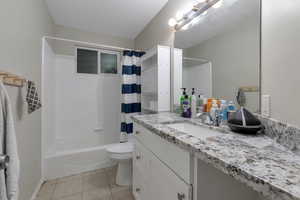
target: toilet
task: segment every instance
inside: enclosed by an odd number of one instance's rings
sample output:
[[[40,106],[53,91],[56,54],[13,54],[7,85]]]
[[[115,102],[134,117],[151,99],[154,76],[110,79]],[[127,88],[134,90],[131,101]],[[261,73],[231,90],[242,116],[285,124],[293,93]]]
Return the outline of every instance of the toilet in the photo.
[[[110,158],[118,162],[118,166],[116,178],[116,184],[120,186],[130,186],[132,183],[132,156],[134,149],[134,143],[132,142],[127,142],[125,143],[121,143],[110,145],[110,146],[106,148],[107,153],[108,153]]]

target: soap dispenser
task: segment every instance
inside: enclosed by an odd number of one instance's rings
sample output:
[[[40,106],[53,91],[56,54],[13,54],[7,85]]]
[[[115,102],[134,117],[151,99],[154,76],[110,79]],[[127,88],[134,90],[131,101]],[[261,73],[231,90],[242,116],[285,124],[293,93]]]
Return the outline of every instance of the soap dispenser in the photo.
[[[181,88],[183,91],[181,96],[180,97],[180,112],[182,115],[183,111],[183,103],[185,99],[186,94],[187,96],[186,92],[186,88]]]
[[[195,94],[195,88],[192,88],[192,94],[190,98],[191,106],[191,117],[194,118],[196,117],[197,113],[197,98]]]
[[[185,95],[183,100],[182,105],[183,110],[181,116],[185,118],[191,118],[191,108],[190,99],[188,95]]]

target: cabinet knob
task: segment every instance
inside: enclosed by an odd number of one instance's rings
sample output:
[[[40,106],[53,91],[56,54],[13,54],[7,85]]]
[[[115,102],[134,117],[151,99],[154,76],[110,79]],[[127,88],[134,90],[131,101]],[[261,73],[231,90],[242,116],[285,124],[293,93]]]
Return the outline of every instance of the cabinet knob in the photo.
[[[138,135],[140,134],[140,131],[135,131],[135,134]]]
[[[181,193],[178,193],[177,196],[178,200],[184,200],[185,198],[185,194]]]
[[[140,188],[136,188],[136,192],[140,192],[142,190]]]

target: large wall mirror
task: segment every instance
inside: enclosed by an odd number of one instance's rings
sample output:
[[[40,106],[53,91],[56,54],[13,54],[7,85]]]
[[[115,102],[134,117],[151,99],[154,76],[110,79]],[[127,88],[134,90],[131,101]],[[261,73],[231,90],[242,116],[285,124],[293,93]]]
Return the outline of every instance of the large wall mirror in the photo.
[[[181,88],[187,88],[190,95],[192,88],[196,88],[196,94],[201,93],[207,97],[211,97],[237,102],[236,97],[239,91],[242,92],[243,104],[247,108],[253,112],[259,112],[260,108],[260,67],[261,17],[260,0],[223,0],[222,6],[217,9],[211,8],[195,20],[193,26],[186,30],[180,30],[175,33],[173,65],[173,102],[174,106],[179,105],[181,93]]]

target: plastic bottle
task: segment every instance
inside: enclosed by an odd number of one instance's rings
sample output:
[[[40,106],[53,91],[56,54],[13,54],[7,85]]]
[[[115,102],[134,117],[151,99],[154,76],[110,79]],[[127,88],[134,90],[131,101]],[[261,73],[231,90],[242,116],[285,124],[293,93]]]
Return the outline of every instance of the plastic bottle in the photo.
[[[183,91],[181,96],[180,97],[180,114],[184,113],[183,112],[183,102],[185,98],[186,94],[186,88],[181,88]]]
[[[207,107],[206,112],[210,112],[210,111],[212,107],[213,101],[214,99],[213,98],[209,98],[208,100],[207,98]]]
[[[207,98],[203,98],[203,110],[201,111],[205,112],[209,112],[206,110],[208,110],[207,105],[208,102]]]
[[[227,107],[227,120],[231,118],[229,117],[233,115],[232,114],[236,112],[236,108],[234,103],[232,102],[234,101],[230,101]]]
[[[204,97],[201,93],[199,96],[198,94],[197,103],[197,113],[202,113],[204,110]]]
[[[210,115],[213,121],[216,122],[217,118],[217,117],[219,114],[219,107],[217,101],[218,100],[213,100],[212,102],[212,106],[210,110]]]
[[[191,109],[190,100],[188,96],[189,95],[185,95],[182,105],[183,107],[182,117],[187,118],[191,118]]]
[[[227,101],[225,100],[221,100],[220,113],[221,111],[221,123],[222,125],[227,123],[227,122],[228,118],[227,120],[228,114],[227,115],[228,110]]]
[[[192,88],[192,94],[190,98],[191,106],[191,117],[194,118],[196,117],[197,113],[197,98],[195,94],[195,88]]]

